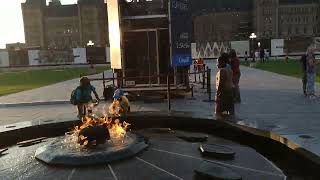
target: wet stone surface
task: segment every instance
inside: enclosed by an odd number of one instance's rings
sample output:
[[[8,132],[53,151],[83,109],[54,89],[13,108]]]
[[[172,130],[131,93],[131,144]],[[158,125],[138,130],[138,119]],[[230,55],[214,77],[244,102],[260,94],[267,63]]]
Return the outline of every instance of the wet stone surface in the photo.
[[[203,156],[207,156],[212,157],[218,159],[234,159],[235,153],[232,149],[225,146],[214,144],[201,144],[199,148]]]
[[[203,177],[210,179],[217,180],[242,180],[242,179],[241,175],[240,175],[232,170],[232,169],[216,164],[210,162],[204,161],[199,167],[199,168],[194,171],[200,176]]]
[[[177,132],[177,137],[184,140],[188,142],[206,142],[208,138],[208,135],[199,133],[191,133]]]
[[[42,180],[46,179],[65,180],[98,180],[105,179],[112,180],[116,179],[121,180],[147,180],[151,179],[158,180],[174,180],[178,179],[191,180],[203,180],[208,179],[202,176],[197,176],[195,170],[199,169],[204,161],[215,162],[213,163],[230,169],[241,176],[243,180],[284,180],[284,175],[276,167],[253,149],[212,135],[208,135],[207,144],[215,144],[228,147],[236,152],[234,160],[224,160],[203,156],[199,150],[200,143],[188,142],[177,137],[181,132],[193,134],[193,132],[188,132],[176,130],[167,133],[154,131],[145,129],[132,131],[132,133],[140,134],[149,139],[148,144],[148,148],[133,156],[119,161],[105,162],[99,165],[77,166],[62,166],[48,165],[35,159],[34,155],[39,148],[47,146],[63,137],[54,138],[50,138],[40,143],[25,147],[14,146],[10,147],[6,155],[0,157],[0,180],[11,180],[15,179],[24,180]],[[197,133],[205,136],[205,133]]]
[[[51,165],[81,166],[96,165],[98,164],[109,163],[116,160],[121,160],[135,155],[147,147],[148,145],[145,143],[143,138],[131,133],[127,133],[126,137],[122,140],[119,141],[115,140],[110,140],[104,144],[101,144],[96,146],[82,147],[72,140],[65,137],[59,137],[55,139],[50,143],[37,149],[35,155],[36,159],[37,159]]]

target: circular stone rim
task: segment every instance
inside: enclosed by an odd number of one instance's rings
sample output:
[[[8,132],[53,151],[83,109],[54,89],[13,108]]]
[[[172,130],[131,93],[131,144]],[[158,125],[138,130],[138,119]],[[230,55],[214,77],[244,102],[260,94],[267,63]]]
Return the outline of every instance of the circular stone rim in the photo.
[[[95,153],[90,155],[76,156],[67,156],[59,154],[55,154],[55,156],[52,156],[51,151],[44,151],[43,149],[48,147],[57,141],[54,141],[44,146],[38,148],[35,153],[35,157],[36,159],[49,165],[64,166],[82,166],[95,165],[108,164],[108,163],[125,159],[132,157],[148,147],[143,136],[133,133],[128,133],[135,138],[134,142],[130,144],[124,148],[120,150],[114,151],[103,151]]]

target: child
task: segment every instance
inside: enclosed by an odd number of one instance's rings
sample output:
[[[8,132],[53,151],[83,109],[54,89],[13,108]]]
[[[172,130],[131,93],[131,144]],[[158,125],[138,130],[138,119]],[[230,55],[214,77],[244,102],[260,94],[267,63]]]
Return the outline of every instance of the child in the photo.
[[[96,88],[92,86],[89,79],[86,77],[82,77],[80,80],[80,86],[77,87],[75,91],[75,99],[78,110],[78,116],[80,119],[84,116],[86,115],[86,107],[88,104],[93,102],[93,97],[92,99],[91,93],[95,93],[94,94],[98,102],[100,99],[95,89]]]
[[[114,92],[113,99],[114,99],[112,104],[111,105],[109,110],[111,114],[118,115],[122,116],[129,112],[130,112],[130,106],[129,101],[125,95],[124,94],[123,90],[119,89],[118,89]]]

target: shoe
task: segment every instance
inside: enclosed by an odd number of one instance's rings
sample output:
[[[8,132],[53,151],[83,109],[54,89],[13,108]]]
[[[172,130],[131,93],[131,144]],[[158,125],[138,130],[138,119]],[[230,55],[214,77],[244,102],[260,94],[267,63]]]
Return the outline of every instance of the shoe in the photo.
[[[315,95],[309,95],[309,99],[313,100],[319,98]]]

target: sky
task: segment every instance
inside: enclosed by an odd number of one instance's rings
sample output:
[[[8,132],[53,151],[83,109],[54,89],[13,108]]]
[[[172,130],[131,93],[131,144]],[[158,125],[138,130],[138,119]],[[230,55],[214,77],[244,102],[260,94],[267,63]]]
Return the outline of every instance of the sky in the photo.
[[[21,3],[27,1],[25,0],[0,0],[0,49],[5,47],[6,43],[13,43],[20,42],[24,43],[25,41],[23,23],[23,21],[21,9]],[[73,4],[77,2],[77,0],[61,0],[62,5],[63,4]]]

